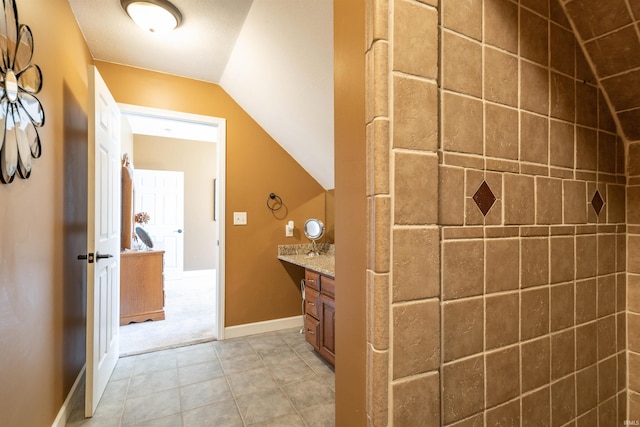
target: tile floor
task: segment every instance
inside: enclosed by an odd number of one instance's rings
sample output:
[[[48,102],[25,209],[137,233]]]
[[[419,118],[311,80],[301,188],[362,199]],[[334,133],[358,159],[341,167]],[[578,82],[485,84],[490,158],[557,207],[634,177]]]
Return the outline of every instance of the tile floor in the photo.
[[[335,426],[335,380],[333,369],[315,354],[297,328],[281,331],[201,344],[121,358],[118,363],[94,417],[90,419],[83,419],[84,409],[82,403],[75,408],[67,425],[88,427],[135,426],[155,427],[298,426]]]

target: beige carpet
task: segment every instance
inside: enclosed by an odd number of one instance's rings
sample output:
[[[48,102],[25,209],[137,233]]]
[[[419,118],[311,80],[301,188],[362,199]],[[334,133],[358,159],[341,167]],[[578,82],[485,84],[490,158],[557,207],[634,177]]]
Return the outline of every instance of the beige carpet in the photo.
[[[202,342],[215,340],[215,330],[216,314],[215,309],[216,287],[216,278],[215,269],[210,271],[198,272],[197,276],[187,273],[186,277],[178,280],[165,280],[165,320],[134,323],[120,327],[120,356],[126,356]]]

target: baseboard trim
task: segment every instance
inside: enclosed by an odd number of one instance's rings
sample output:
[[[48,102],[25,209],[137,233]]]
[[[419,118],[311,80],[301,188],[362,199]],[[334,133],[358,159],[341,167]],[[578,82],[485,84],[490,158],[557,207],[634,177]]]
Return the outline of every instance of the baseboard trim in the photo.
[[[75,405],[79,398],[76,394],[83,389],[83,381],[86,367],[86,363],[82,368],[76,379],[59,412],[52,425],[52,427],[65,427],[70,417]]]
[[[292,316],[294,317],[282,318],[246,324],[226,327],[224,337],[225,339],[234,338],[268,332],[271,332],[286,329],[303,326],[303,316]]]
[[[215,275],[216,270],[214,269],[211,269],[207,270],[201,270],[183,271],[182,275],[180,276],[183,278],[189,278],[202,277],[206,276]]]

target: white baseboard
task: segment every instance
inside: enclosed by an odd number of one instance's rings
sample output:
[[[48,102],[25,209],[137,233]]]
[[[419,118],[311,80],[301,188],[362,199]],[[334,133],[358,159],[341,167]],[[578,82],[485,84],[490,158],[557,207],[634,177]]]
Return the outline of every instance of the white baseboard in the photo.
[[[180,276],[183,278],[193,278],[198,277],[215,276],[217,270],[213,269],[208,269],[210,270],[201,270],[183,271],[182,275]]]
[[[78,399],[85,396],[77,396],[78,392],[84,389],[83,386],[84,377],[86,366],[85,364],[78,375],[58,414],[51,427],[65,427]]]
[[[225,328],[224,335],[225,339],[233,338],[280,330],[303,326],[303,316],[292,316],[294,317],[276,319],[228,327]]]

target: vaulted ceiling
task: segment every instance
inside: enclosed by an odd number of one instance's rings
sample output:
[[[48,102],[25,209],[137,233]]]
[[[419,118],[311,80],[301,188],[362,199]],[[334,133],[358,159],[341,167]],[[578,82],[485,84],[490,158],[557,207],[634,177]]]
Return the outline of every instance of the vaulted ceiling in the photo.
[[[326,189],[334,188],[333,165],[333,26],[332,0],[171,0],[183,14],[182,24],[175,30],[166,34],[145,33],[132,22],[121,7],[119,0],[68,0],[94,59],[157,71],[218,84],[228,93],[304,168]]]
[[[628,141],[640,141],[640,0],[569,0],[563,6],[578,39],[611,108],[615,114],[621,129]]]

